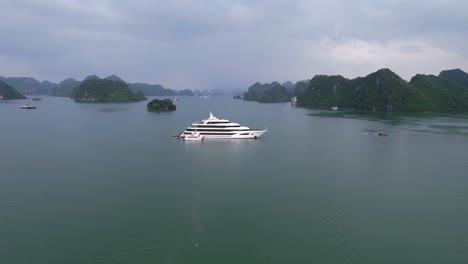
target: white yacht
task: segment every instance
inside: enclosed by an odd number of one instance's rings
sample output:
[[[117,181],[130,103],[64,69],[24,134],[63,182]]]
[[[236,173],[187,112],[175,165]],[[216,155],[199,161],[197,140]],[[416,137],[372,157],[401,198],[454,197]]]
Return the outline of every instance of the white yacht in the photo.
[[[243,126],[225,119],[218,119],[210,112],[209,118],[201,121],[193,123],[182,133],[180,137],[183,138],[190,135],[195,132],[197,132],[205,138],[203,139],[256,139],[266,132],[268,130],[256,129],[250,129],[249,127]]]
[[[19,108],[24,109],[35,109],[38,107],[34,106],[33,106],[26,104],[27,105],[23,105]]]

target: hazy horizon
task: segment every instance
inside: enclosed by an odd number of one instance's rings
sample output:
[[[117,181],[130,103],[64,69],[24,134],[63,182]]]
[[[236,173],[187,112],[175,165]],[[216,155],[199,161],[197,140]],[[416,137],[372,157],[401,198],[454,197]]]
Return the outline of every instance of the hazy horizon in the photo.
[[[389,68],[407,81],[417,73],[438,75],[440,71],[457,68],[468,70],[468,49],[465,44],[468,39],[468,18],[465,13],[468,8],[468,2],[459,0],[445,1],[401,1],[385,2],[365,0],[352,1],[334,0],[325,2],[305,1],[187,1],[182,2],[148,1],[82,1],[78,3],[67,1],[19,1],[6,0],[0,6],[0,28],[4,40],[0,44],[0,77],[30,77],[57,83],[69,77],[79,80],[93,74],[103,78],[114,74],[126,81],[158,84],[175,90],[190,89],[194,90],[215,89],[246,89],[255,82],[267,83],[305,80],[317,74],[340,75],[349,78],[363,76],[382,68]]]

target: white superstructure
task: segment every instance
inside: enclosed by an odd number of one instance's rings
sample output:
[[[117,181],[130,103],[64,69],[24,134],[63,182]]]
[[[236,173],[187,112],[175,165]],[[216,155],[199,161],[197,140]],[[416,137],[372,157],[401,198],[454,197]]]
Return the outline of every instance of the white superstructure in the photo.
[[[194,132],[190,134],[184,136],[183,139],[185,141],[202,141],[204,138],[205,137],[198,132]]]
[[[243,126],[225,119],[217,119],[210,111],[210,117],[206,119],[199,122],[192,123],[181,135],[182,138],[191,134],[197,132],[205,138],[203,139],[255,139],[259,137],[268,130],[254,129],[250,129],[249,127]]]

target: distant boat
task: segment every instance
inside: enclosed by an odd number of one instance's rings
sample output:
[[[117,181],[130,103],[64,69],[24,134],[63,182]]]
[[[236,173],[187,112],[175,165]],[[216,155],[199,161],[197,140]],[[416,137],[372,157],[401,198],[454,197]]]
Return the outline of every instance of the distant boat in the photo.
[[[384,137],[388,136],[386,135],[388,134],[382,131],[379,131],[377,134],[377,136]]]
[[[199,99],[208,99],[211,97],[208,95],[204,95],[199,97],[201,98]]]
[[[35,109],[38,107],[34,106],[32,106],[27,104],[20,107],[22,109]]]
[[[291,98],[291,104],[294,108],[296,106],[297,100],[297,96],[295,96]]]
[[[31,97],[31,101],[42,101],[42,98],[37,97],[33,97],[32,99]]]
[[[179,101],[179,98],[177,97],[175,97],[174,101]]]
[[[332,111],[337,111],[338,109],[338,107],[336,106],[334,106],[332,107],[331,108]]]

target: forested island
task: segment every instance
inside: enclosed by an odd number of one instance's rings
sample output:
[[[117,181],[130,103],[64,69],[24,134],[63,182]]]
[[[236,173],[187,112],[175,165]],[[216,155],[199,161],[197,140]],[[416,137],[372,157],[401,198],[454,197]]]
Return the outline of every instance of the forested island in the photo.
[[[2,81],[0,81],[0,100],[22,99],[26,99],[26,97],[4,82]]]
[[[94,78],[87,78],[77,87],[73,90],[70,97],[76,101],[74,102],[83,103],[116,102],[135,102],[142,101],[147,99],[141,92],[135,93],[129,88],[125,82],[114,80]]]
[[[276,82],[264,85],[257,83],[250,87],[244,95],[244,100],[251,100],[261,102],[277,102],[286,101],[293,96],[297,96],[297,105],[309,107],[330,107],[335,106],[346,108],[379,111],[414,112],[424,111],[443,112],[468,112],[468,74],[460,69],[442,71],[438,76],[417,74],[408,83],[389,69],[382,69],[363,77],[348,79],[339,75],[333,76],[317,75],[309,81],[303,81],[296,83],[294,88],[287,90],[284,86]]]
[[[46,95],[62,97],[70,97],[73,90],[80,85],[81,81],[76,80],[73,78],[68,78],[58,83],[47,81],[40,82],[34,78],[30,77],[4,77],[0,76],[0,81],[4,82],[22,94],[35,95]],[[195,94],[192,91],[188,89],[178,91],[163,87],[162,85],[157,84],[135,83],[128,83],[116,75],[111,75],[103,79],[125,82],[130,89],[135,93],[140,92],[147,96],[191,96]],[[82,80],[84,81],[90,79],[101,79],[95,75],[91,75]]]
[[[247,89],[249,90],[243,94],[243,101],[256,101],[262,103],[273,103],[286,102],[291,100],[291,95],[287,88],[277,82],[274,82],[270,84],[261,84],[257,82]]]
[[[165,111],[172,111],[176,110],[176,106],[173,104],[172,100],[168,99],[158,100],[159,99],[155,99],[153,100],[147,104],[147,110],[150,111],[156,112]]]

